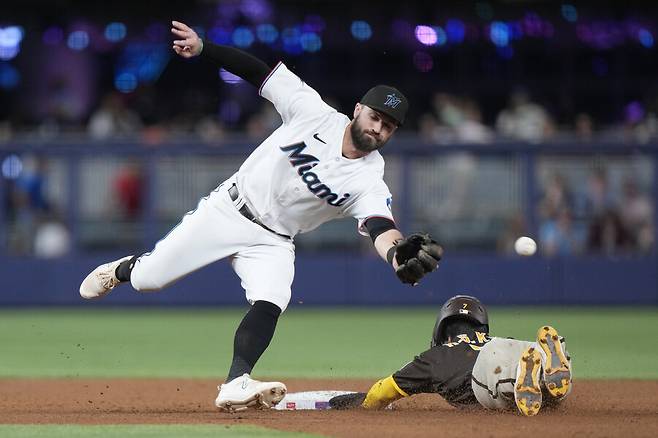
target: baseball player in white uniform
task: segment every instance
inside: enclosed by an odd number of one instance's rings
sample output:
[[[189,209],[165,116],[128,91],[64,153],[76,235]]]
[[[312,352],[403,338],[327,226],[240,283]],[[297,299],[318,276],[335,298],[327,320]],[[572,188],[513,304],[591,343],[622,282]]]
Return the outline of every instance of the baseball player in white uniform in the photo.
[[[84,279],[80,287],[80,295],[85,299],[101,298],[122,282],[129,282],[137,292],[157,291],[200,268],[227,257],[238,276],[251,307],[235,332],[233,360],[225,384],[221,385],[215,404],[220,410],[233,412],[249,408],[270,408],[285,396],[286,388],[282,382],[261,382],[250,378],[252,369],[272,339],[278,319],[289,303],[294,272],[295,249],[292,238],[297,234],[309,231],[334,218],[355,217],[360,234],[370,236],[379,255],[391,265],[402,282],[414,285],[427,273],[436,269],[443,249],[426,234],[416,233],[405,238],[397,229],[390,209],[391,195],[383,180],[384,160],[378,151],[404,121],[408,106],[406,97],[396,88],[380,85],[369,90],[355,106],[352,120],[325,103],[317,92],[306,84],[281,62],[272,68],[246,52],[230,47],[205,43],[185,24],[173,21],[172,33],[179,38],[173,42],[173,50],[185,59],[200,55],[259,88],[259,94],[273,104],[284,122],[252,152],[236,173],[203,198],[149,253],[127,257],[99,266]]]

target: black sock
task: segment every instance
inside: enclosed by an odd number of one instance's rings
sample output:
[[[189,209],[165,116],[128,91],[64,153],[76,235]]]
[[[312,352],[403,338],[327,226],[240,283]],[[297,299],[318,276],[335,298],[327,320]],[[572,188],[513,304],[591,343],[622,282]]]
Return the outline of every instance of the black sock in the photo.
[[[138,256],[134,256],[134,257],[119,264],[115,271],[115,275],[119,281],[125,282],[126,281],[130,281],[131,272],[134,266]]]
[[[273,336],[281,309],[274,304],[266,301],[256,301],[243,319],[236,331],[234,339],[234,350],[233,359],[226,383],[246,373],[250,374],[256,363],[268,346]]]

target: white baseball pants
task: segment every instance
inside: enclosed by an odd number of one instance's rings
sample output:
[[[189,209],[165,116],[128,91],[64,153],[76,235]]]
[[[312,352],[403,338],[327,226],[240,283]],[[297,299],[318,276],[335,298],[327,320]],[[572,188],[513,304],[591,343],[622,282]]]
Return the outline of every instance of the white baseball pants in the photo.
[[[472,388],[479,403],[486,408],[499,410],[516,409],[514,398],[514,386],[517,374],[517,369],[522,353],[529,347],[534,347],[544,354],[536,342],[531,342],[505,338],[494,337],[482,347],[472,371]],[[566,354],[566,347],[563,343],[564,348]]]
[[[213,262],[229,257],[232,268],[240,278],[249,304],[261,300],[274,303],[284,311],[289,303],[294,272],[294,245],[292,240],[277,235],[248,220],[239,213],[228,194],[230,179],[200,200],[196,209],[186,213],[180,223],[155,245],[154,250],[139,257],[131,273],[131,283],[134,289],[141,292],[157,291],[185,276]]]

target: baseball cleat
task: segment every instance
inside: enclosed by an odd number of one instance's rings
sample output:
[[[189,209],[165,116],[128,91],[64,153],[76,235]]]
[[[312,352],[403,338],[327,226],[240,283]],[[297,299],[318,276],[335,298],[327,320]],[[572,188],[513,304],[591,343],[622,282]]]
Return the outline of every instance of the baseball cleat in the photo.
[[[542,358],[540,352],[533,347],[530,347],[523,352],[517,368],[517,375],[514,387],[514,396],[517,407],[521,413],[527,416],[535,416],[539,411],[542,404],[542,395],[540,383],[540,377]]]
[[[81,283],[79,291],[82,298],[89,299],[93,299],[100,298],[106,295],[121,282],[116,277],[115,271],[121,262],[131,259],[134,256],[130,255],[115,261],[101,265],[94,269]]]
[[[543,326],[538,330],[537,337],[537,344],[544,351],[546,358],[543,373],[543,378],[546,388],[551,396],[558,398],[564,397],[567,393],[571,385],[572,379],[569,361],[564,352],[560,338],[555,328],[548,326]]]
[[[215,401],[215,406],[225,412],[239,412],[248,409],[269,409],[279,403],[284,397],[287,391],[286,386],[280,382],[261,382],[250,378],[249,373],[234,379],[218,387],[219,393]]]

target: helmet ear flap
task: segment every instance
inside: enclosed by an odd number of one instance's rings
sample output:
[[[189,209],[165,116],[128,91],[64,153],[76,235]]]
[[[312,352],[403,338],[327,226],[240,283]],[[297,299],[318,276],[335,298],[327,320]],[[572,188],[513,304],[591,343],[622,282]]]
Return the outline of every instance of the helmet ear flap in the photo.
[[[441,321],[439,316],[436,321],[434,327],[430,344],[430,347],[434,347],[440,344],[441,344],[441,342],[438,335],[439,335],[439,328]]]

